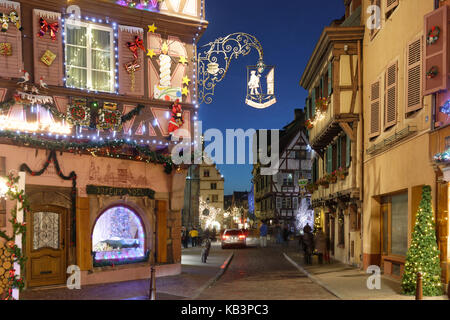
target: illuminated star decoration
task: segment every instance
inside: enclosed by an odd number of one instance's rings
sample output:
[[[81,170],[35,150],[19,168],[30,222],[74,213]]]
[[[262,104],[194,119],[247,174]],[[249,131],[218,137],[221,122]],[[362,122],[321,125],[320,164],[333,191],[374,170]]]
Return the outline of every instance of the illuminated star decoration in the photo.
[[[154,23],[152,25],[148,25],[148,32],[149,32],[156,33],[154,32],[158,29],[157,28]]]
[[[169,46],[168,46],[167,42],[164,42],[162,45],[161,50],[163,54],[167,54],[169,50]]]
[[[182,80],[183,85],[186,84],[184,85],[189,85],[189,83],[191,80],[186,76],[184,76]]]
[[[153,49],[148,49],[147,57],[148,55],[151,59],[152,58],[157,54],[155,54]]]
[[[187,96],[189,92],[188,88],[187,87],[183,87],[182,90],[182,95],[183,95]]]
[[[180,56],[179,63],[184,64],[184,65],[188,62],[185,56]]]

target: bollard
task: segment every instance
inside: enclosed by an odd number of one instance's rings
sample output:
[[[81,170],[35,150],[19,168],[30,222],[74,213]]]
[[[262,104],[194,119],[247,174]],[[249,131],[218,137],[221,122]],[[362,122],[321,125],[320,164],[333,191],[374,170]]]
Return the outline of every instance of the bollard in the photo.
[[[418,272],[417,275],[416,293],[416,300],[423,300],[423,296],[422,283],[423,279],[422,274],[421,272]]]
[[[151,268],[150,286],[149,291],[149,300],[156,300],[156,282],[155,269],[153,265]]]

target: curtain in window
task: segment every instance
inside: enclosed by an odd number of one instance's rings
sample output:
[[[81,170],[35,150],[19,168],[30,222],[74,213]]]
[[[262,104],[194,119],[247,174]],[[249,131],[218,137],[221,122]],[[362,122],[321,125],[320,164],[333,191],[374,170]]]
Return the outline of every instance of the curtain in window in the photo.
[[[405,256],[407,251],[408,239],[408,197],[407,193],[404,194],[392,196],[391,223],[391,253],[397,255]]]
[[[48,248],[59,249],[59,239],[60,225],[59,214],[50,212],[37,212],[33,214],[33,250],[37,250],[43,248]]]

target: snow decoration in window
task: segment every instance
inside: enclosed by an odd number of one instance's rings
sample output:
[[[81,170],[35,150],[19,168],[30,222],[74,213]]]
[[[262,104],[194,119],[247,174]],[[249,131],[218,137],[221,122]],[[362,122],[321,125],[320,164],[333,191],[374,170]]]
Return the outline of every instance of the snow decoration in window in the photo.
[[[118,206],[106,210],[98,219],[95,225],[92,236],[92,240],[94,260],[94,265],[104,262],[109,262],[113,264],[119,264],[136,262],[145,260],[147,255],[145,252],[145,235],[143,225],[137,214],[125,207]]]

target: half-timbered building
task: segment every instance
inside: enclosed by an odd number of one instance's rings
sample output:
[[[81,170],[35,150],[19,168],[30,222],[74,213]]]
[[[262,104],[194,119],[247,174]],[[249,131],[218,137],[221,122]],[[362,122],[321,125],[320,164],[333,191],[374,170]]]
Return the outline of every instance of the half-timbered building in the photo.
[[[308,97],[306,101],[306,125],[308,129],[310,145],[315,152],[312,168],[312,182],[308,187],[312,195],[312,205],[315,209],[316,221],[321,221],[315,228],[322,227],[330,242],[331,257],[349,264],[360,265],[362,248],[360,227],[361,223],[362,161],[361,157],[362,143],[362,126],[361,122],[362,102],[362,41],[365,27],[361,25],[361,6],[359,1],[346,1],[346,14],[344,19],[333,21],[331,25],[324,28],[301,78],[300,85],[308,91]]]
[[[205,0],[158,1],[88,0],[7,1],[1,0],[2,31],[0,36],[0,172],[3,176],[12,170],[26,172],[25,192],[30,200],[31,210],[25,218],[27,228],[24,252],[27,259],[24,277],[27,287],[66,284],[68,266],[77,265],[81,272],[81,285],[149,278],[150,265],[157,265],[157,276],[180,273],[181,267],[180,233],[186,170],[173,164],[170,153],[174,145],[169,135],[184,137],[193,133],[193,120],[196,115],[196,44],[207,27],[204,11]],[[10,234],[13,229],[9,221],[13,203],[8,201],[0,203],[0,229]],[[7,288],[0,284],[0,295]]]

